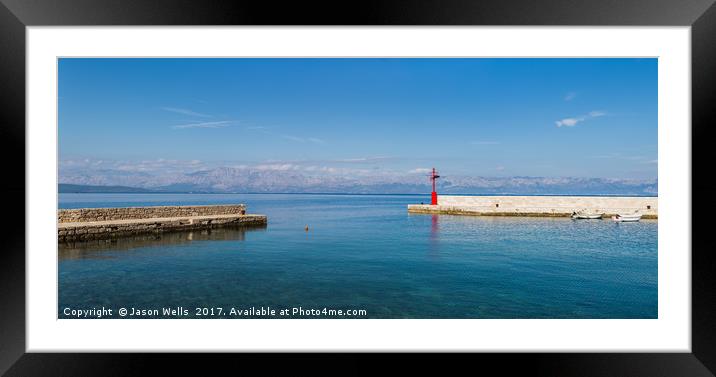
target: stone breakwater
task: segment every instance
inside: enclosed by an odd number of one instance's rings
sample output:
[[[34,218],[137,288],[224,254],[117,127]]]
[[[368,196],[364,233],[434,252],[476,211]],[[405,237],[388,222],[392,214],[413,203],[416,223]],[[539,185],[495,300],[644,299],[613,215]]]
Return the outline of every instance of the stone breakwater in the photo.
[[[265,226],[268,218],[264,215],[246,214],[246,208],[244,204],[238,205],[182,206],[167,206],[145,207],[68,209],[58,210],[58,242],[69,242],[108,239],[151,233],[158,233],[187,230],[208,229],[229,226]]]
[[[602,213],[606,216],[610,216],[621,213],[630,213],[638,210],[642,215],[642,219],[658,219],[658,197],[620,197],[572,196],[440,196],[438,198],[438,205],[428,205],[420,204],[408,205],[408,213],[448,214],[463,215],[504,216],[568,217],[575,211],[584,211]]]
[[[89,222],[115,220],[180,217],[222,215],[240,215],[245,213],[247,207],[243,204],[238,204],[234,205],[217,205],[195,206],[159,206],[137,207],[107,208],[62,209],[58,211],[58,223],[77,222]]]

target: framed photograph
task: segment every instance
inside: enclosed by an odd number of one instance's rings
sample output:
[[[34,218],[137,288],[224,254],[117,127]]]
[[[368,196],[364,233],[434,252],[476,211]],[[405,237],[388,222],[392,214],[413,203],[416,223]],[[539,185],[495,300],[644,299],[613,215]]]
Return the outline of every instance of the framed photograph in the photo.
[[[305,363],[325,352],[355,363],[355,352],[470,352],[469,360],[540,375],[713,375],[716,365],[713,257],[706,246],[708,177],[707,152],[712,133],[716,44],[716,8],[711,1],[602,4],[583,1],[565,3],[425,2],[409,7],[393,2],[362,4],[355,13],[315,13],[315,5],[293,5],[278,14],[254,3],[203,4],[184,2],[27,2],[0,0],[4,131],[6,162],[25,155],[24,165],[9,163],[6,249],[3,253],[0,372],[26,376],[57,369],[68,375],[90,375],[107,368],[121,376],[143,364],[167,360],[135,353],[223,353],[227,363],[239,354],[301,352]],[[178,368],[200,357],[181,355]]]

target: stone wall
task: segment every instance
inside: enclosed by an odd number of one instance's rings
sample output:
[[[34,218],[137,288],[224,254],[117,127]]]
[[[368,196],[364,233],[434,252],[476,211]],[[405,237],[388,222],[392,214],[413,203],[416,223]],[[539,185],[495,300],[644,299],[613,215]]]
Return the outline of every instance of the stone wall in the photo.
[[[152,233],[157,234],[166,232],[216,228],[227,226],[266,226],[267,217],[263,215],[213,215],[215,216],[164,218],[160,220],[142,219],[133,219],[129,221],[112,223],[108,222],[61,223],[58,227],[58,239],[59,243],[70,242],[109,239]]]
[[[570,196],[456,196],[438,195],[438,206],[422,205],[412,205],[407,209],[411,212],[469,214],[488,215],[517,216],[568,216],[574,211],[586,210],[590,212],[604,213],[609,216],[619,213],[630,213],[638,210],[646,218],[658,218],[658,197],[620,197]]]
[[[157,218],[187,217],[192,216],[227,215],[237,215],[245,213],[246,206],[242,204],[234,205],[218,205],[196,206],[162,206],[140,207],[106,208],[62,209],[58,210],[58,223],[79,222],[94,222],[99,221],[122,220]]]

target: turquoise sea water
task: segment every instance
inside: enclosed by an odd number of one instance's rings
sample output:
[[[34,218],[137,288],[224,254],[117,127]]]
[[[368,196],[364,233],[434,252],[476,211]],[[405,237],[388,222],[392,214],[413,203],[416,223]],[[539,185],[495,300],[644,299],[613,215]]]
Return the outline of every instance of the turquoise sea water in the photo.
[[[60,194],[60,208],[246,203],[249,213],[267,214],[270,223],[264,228],[185,232],[65,246],[59,248],[59,291],[58,318],[74,318],[65,314],[66,309],[112,308],[114,318],[119,308],[154,309],[181,307],[189,312],[187,316],[149,315],[162,318],[196,318],[196,308],[215,308],[213,318],[297,318],[257,314],[229,315],[229,310],[296,309],[365,310],[365,314],[341,318],[657,318],[657,222],[615,223],[605,220],[574,220],[562,218],[476,217],[441,215],[407,214],[407,204],[429,202],[429,196],[234,194]],[[329,313],[305,318],[339,318]]]

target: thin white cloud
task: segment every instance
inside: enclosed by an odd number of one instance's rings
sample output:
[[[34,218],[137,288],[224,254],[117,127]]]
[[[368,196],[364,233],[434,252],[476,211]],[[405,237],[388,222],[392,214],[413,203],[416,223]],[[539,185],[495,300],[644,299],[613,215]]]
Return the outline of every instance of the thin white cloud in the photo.
[[[342,159],[336,161],[343,162],[365,162],[369,161],[369,158],[350,158],[346,159]]]
[[[299,165],[287,163],[285,164],[262,164],[254,166],[254,169],[258,170],[279,171],[284,171],[297,170],[301,168]]]
[[[576,117],[565,118],[555,122],[558,127],[572,127],[576,125],[581,122],[594,118],[599,117],[606,115],[606,112],[600,111],[592,111],[588,113],[588,114]]]
[[[324,140],[317,138],[313,137],[309,137],[305,138],[292,135],[283,134],[279,136],[283,137],[282,138],[296,142],[303,143],[310,142],[308,143],[323,144],[326,142]]]
[[[195,112],[191,110],[179,108],[169,107],[162,107],[163,110],[180,114],[185,115],[199,117],[212,117],[211,115]]]
[[[298,142],[305,142],[305,139],[300,137],[289,135],[281,135],[282,138],[293,141]]]
[[[334,160],[329,160],[329,162],[353,163],[370,163],[381,162],[387,160],[394,159],[394,157],[384,156],[378,156],[374,157],[370,157],[350,158]]]
[[[567,126],[569,127],[574,126],[579,122],[584,120],[584,118],[564,118],[564,119],[557,121],[556,122],[557,127]]]
[[[159,158],[151,160],[99,160],[84,158],[86,159],[68,160],[60,160],[60,169],[79,172],[106,171],[135,172],[161,172],[165,173],[190,171],[206,167],[206,164],[200,160],[180,160]]]
[[[570,92],[566,94],[564,98],[564,101],[570,101],[577,97],[577,93],[575,92]]]
[[[226,127],[233,122],[231,121],[218,121],[214,122],[208,122],[192,123],[172,126],[173,129],[177,129],[200,128],[221,128]]]
[[[425,174],[431,172],[431,169],[429,168],[416,168],[411,170],[407,173],[414,174]]]
[[[592,158],[603,159],[618,158],[622,157],[622,155],[618,153],[613,153],[611,154],[599,155],[589,156]]]

